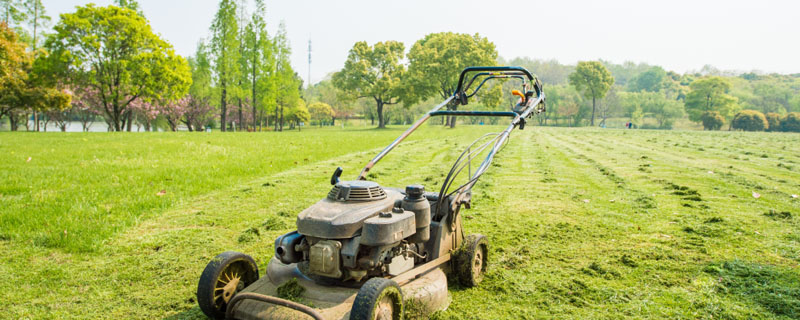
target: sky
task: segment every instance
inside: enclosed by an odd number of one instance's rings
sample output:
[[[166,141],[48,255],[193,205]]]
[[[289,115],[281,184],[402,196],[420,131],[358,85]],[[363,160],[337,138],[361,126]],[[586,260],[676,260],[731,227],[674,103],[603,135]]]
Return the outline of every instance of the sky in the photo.
[[[308,40],[312,41],[311,83],[316,83],[327,75],[342,68],[348,52],[356,41],[366,41],[371,44],[387,40],[401,41],[409,48],[426,34],[447,31],[472,34],[478,33],[495,43],[500,56],[507,59],[523,56],[540,59],[555,59],[562,63],[573,64],[578,61],[602,59],[618,63],[626,61],[643,62],[681,73],[701,69],[706,63],[724,70],[800,73],[800,0],[725,1],[709,0],[681,0],[661,1],[639,0],[539,0],[517,1],[487,0],[426,1],[412,0],[390,1],[368,0],[290,0],[278,1],[266,0],[268,28],[273,33],[281,21],[285,23],[292,48],[292,65],[308,83]],[[171,43],[180,55],[191,56],[199,40],[209,37],[209,26],[218,7],[218,0],[138,0],[154,31]],[[99,5],[111,4],[112,0],[42,0],[47,12],[56,22],[60,13],[73,12],[75,6],[93,2]]]

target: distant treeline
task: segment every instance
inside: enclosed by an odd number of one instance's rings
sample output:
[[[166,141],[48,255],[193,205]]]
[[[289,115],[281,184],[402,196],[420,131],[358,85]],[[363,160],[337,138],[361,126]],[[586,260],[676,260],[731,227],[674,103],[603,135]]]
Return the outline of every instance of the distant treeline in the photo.
[[[617,127],[671,129],[676,122],[685,119],[710,130],[800,131],[800,75],[729,72],[705,65],[700,71],[682,74],[644,63],[597,61],[583,61],[573,65],[526,57],[503,60],[488,37],[448,32],[430,33],[409,47],[399,41],[356,42],[348,54],[343,68],[307,88],[289,62],[290,48],[283,23],[274,35],[267,32],[265,0],[220,0],[218,10],[210,26],[208,38],[199,43],[195,55],[187,58],[176,55],[171,45],[154,32],[136,0],[115,0],[114,5],[99,7],[93,4],[77,7],[75,12],[62,14],[52,29],[41,0],[11,0],[0,2],[3,20],[0,24],[0,125],[15,130],[22,127],[37,131],[51,123],[64,130],[68,121],[79,121],[86,131],[93,121],[103,120],[111,131],[132,131],[132,127],[199,130],[211,127],[223,130],[281,130],[302,124],[335,125],[337,119],[364,118],[381,128],[388,124],[409,124],[431,107],[454,93],[460,71],[469,66],[496,65],[522,66],[535,73],[544,84],[547,97],[547,112],[537,117],[539,125]],[[511,80],[488,83],[470,101],[469,109],[508,110],[517,102],[511,92],[519,83]],[[498,120],[474,117],[442,118],[442,125],[494,123]]]

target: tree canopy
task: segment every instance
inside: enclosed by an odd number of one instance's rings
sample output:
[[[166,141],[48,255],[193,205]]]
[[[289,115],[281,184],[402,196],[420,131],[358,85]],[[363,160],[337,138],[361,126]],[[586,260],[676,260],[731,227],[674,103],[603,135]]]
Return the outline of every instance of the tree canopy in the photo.
[[[408,54],[409,67],[407,76],[405,80],[406,86],[404,94],[405,104],[410,105],[434,96],[438,96],[444,99],[453,94],[456,89],[460,72],[466,67],[475,66],[493,66],[497,64],[498,55],[494,43],[478,34],[471,35],[447,32],[429,34],[415,43],[411,48]],[[447,122],[451,127],[455,126],[455,117],[450,117]]]
[[[220,103],[220,128],[223,132],[227,130],[227,111],[230,95],[235,96],[239,94],[237,84],[237,80],[240,76],[240,68],[239,63],[240,55],[238,35],[239,31],[238,22],[236,16],[236,11],[237,7],[234,0],[222,0],[219,5],[219,9],[216,14],[212,22],[211,31],[212,35],[210,43],[211,52],[214,60],[214,68],[215,82],[219,91]]]
[[[308,105],[308,110],[310,114],[310,118],[318,122],[319,126],[323,126],[323,121],[330,119],[335,114],[331,106],[325,103],[321,102],[313,102]]]
[[[495,66],[498,55],[494,44],[478,34],[473,35],[448,32],[428,34],[412,46],[408,54],[409,68],[407,78],[409,89],[407,103],[414,103],[420,100],[437,95],[444,99],[453,94],[456,88],[460,72],[465,68],[471,66]]]
[[[21,116],[17,113],[27,108],[37,112],[44,112],[52,109],[60,111],[68,107],[71,101],[71,96],[64,90],[59,90],[55,85],[54,81],[49,81],[40,74],[34,67],[34,58],[37,52],[29,52],[25,50],[25,44],[21,42],[15,32],[4,23],[0,23],[0,118],[7,115],[11,120],[11,129],[16,130]]]
[[[129,125],[132,119],[129,107],[136,99],[167,101],[181,98],[185,95],[191,82],[190,71],[186,60],[175,54],[172,46],[152,32],[149,24],[143,17],[132,10],[115,6],[101,7],[90,4],[83,7],[78,7],[75,13],[62,14],[60,22],[54,27],[55,35],[48,39],[47,46],[51,53],[50,65],[70,85],[80,87],[90,87],[98,92],[103,110],[114,130],[121,131],[125,122]]]
[[[738,108],[737,102],[736,98],[728,94],[731,88],[730,81],[718,76],[713,76],[694,81],[690,85],[691,90],[686,97],[685,107],[691,121],[700,122],[704,113],[709,112],[716,112],[726,118],[731,118]]]
[[[638,91],[657,92],[664,89],[667,78],[667,73],[661,67],[655,66],[636,76],[628,83],[628,87],[633,91]]]
[[[401,89],[401,81],[406,71],[401,61],[404,56],[404,45],[396,41],[377,42],[373,47],[362,41],[355,44],[349,53],[343,69],[333,75],[333,84],[345,94],[349,99],[370,98],[375,100],[379,122],[379,128],[385,128],[384,105],[390,105],[400,103]]]
[[[582,61],[578,63],[575,71],[569,77],[569,83],[579,91],[583,93],[585,97],[592,99],[591,125],[594,126],[594,122],[596,109],[596,100],[604,97],[614,82],[614,78],[608,70],[602,63],[595,61]]]

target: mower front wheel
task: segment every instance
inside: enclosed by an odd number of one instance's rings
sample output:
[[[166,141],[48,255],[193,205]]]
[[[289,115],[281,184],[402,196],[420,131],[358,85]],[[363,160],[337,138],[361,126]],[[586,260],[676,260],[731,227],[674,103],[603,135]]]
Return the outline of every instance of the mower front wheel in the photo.
[[[472,234],[467,237],[456,255],[454,270],[461,284],[467,287],[476,287],[483,279],[487,268],[488,256],[488,240],[485,235],[477,234]]]
[[[399,286],[395,281],[384,278],[376,277],[368,280],[361,288],[355,298],[350,315],[350,320],[397,320],[402,319],[403,311],[403,299],[402,292]]]
[[[226,310],[228,303],[234,295],[256,281],[259,277],[257,264],[253,258],[249,256],[238,252],[228,251],[218,255],[208,263],[201,276],[198,284],[197,295],[197,300],[200,308],[209,318],[216,319],[225,319]]]

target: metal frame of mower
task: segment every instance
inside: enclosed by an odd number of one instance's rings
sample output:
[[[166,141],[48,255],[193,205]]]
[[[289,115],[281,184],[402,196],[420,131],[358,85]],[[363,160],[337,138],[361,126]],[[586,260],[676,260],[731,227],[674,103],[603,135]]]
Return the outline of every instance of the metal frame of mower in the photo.
[[[450,97],[430,110],[366,164],[356,180],[367,180],[367,175],[375,165],[407,137],[433,116],[478,116],[511,118],[511,122],[503,131],[484,135],[470,144],[457,159],[448,173],[437,194],[430,193],[425,195],[430,204],[430,240],[433,244],[423,262],[396,276],[369,278],[356,297],[350,314],[352,318],[376,318],[375,311],[381,301],[365,301],[386,296],[386,292],[398,292],[393,303],[398,303],[400,311],[403,305],[401,286],[437,268],[443,268],[457,274],[461,283],[469,286],[478,285],[487,266],[488,242],[484,236],[474,235],[465,239],[459,213],[462,206],[470,209],[472,188],[489,167],[495,156],[508,140],[511,132],[516,128],[524,129],[527,119],[531,116],[545,111],[545,95],[538,79],[523,67],[467,67],[460,74],[457,89]],[[227,252],[218,256],[208,264],[202,275],[198,289],[198,301],[204,313],[213,318],[233,318],[236,306],[245,300],[255,300],[296,310],[317,319],[323,319],[321,314],[314,309],[299,303],[268,295],[251,292],[240,292],[258,279],[258,271],[254,260],[245,254]],[[510,111],[467,111],[457,110],[458,106],[466,104],[488,81],[495,79],[521,79],[521,91],[513,90],[513,94],[520,97],[516,106]],[[466,182],[453,188],[456,177],[466,169],[469,177]],[[482,162],[473,171],[471,162],[489,148]],[[332,185],[338,183],[342,170],[338,167],[331,180]],[[370,309],[365,312],[356,308],[366,303]],[[397,306],[388,308],[394,315],[398,315]],[[456,256],[456,248],[463,252]],[[371,291],[368,295],[362,291]],[[376,289],[379,295],[375,296]]]

